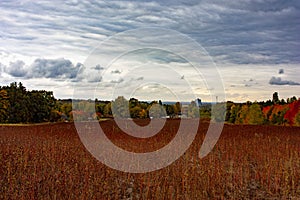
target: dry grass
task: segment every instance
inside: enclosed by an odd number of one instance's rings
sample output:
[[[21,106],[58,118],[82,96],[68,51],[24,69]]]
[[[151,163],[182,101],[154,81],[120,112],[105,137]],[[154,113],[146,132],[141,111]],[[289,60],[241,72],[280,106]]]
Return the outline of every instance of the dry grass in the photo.
[[[291,127],[226,125],[218,142],[213,151],[203,159],[198,159],[198,153],[205,133],[208,127],[208,123],[202,123],[198,131],[197,137],[186,153],[179,159],[171,165],[165,168],[154,172],[142,174],[131,174],[110,169],[92,157],[85,149],[80,141],[73,124],[69,123],[36,126],[0,126],[0,199],[300,199],[300,128]],[[149,140],[143,139],[137,139],[129,137],[117,129],[113,121],[100,122],[103,129],[109,132],[108,137],[117,144],[126,149],[138,152],[157,149],[164,145],[172,139],[178,126],[179,120],[170,120],[161,132]]]

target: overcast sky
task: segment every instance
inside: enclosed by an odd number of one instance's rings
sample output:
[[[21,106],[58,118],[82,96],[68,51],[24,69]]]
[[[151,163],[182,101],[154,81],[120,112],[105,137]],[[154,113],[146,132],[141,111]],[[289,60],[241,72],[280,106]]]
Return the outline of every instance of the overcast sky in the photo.
[[[147,0],[117,1],[55,1],[0,0],[0,85],[7,85],[13,81],[22,82],[29,89],[41,89],[52,90],[57,98],[90,98],[109,99],[125,92],[124,96],[148,100],[154,99],[175,100],[178,92],[186,95],[186,101],[195,96],[209,102],[219,95],[220,89],[224,87],[226,100],[241,101],[268,100],[276,90],[282,98],[294,96],[300,97],[300,36],[300,0],[238,0],[232,1],[218,0],[169,0],[151,1]],[[201,65],[195,66],[193,58],[200,57]],[[215,85],[210,84],[211,80],[215,80]],[[221,100],[225,99],[220,93]],[[221,82],[224,86],[217,86]]]

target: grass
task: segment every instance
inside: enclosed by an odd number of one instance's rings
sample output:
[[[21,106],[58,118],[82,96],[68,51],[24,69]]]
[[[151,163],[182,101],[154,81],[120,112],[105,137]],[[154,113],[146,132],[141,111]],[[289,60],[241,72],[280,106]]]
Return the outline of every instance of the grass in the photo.
[[[209,123],[202,123],[193,144],[182,157],[166,168],[145,174],[130,174],[111,169],[96,160],[83,146],[72,123],[62,123],[60,124],[46,124],[39,126],[0,126],[0,199],[300,199],[300,129],[296,127],[225,125],[220,139],[212,152],[202,160],[197,157]],[[138,152],[148,151],[158,149],[170,141],[175,135],[179,120],[169,120],[163,130],[155,136],[149,139],[139,139],[127,136],[118,129],[112,120],[100,123],[110,139],[116,144],[125,149]]]

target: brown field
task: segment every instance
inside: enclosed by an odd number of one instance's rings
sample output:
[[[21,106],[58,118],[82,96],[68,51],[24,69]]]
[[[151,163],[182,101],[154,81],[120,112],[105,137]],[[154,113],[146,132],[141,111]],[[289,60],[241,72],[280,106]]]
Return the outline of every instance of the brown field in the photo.
[[[68,123],[49,124],[29,126],[0,126],[0,199],[300,199],[300,127],[266,126],[234,125],[225,125],[221,136],[213,151],[203,159],[198,158],[198,153],[208,126],[208,122],[202,122],[200,126],[196,137],[192,145],[182,157],[169,166],[157,171],[141,174],[126,173],[111,169],[98,161],[85,149],[77,134],[74,124]],[[149,139],[139,139],[130,137],[122,132],[111,119],[100,123],[109,138],[117,145],[130,151],[139,152],[153,151],[160,148],[173,139],[179,124],[180,120],[169,120],[161,132]],[[137,123],[147,123],[142,120]]]

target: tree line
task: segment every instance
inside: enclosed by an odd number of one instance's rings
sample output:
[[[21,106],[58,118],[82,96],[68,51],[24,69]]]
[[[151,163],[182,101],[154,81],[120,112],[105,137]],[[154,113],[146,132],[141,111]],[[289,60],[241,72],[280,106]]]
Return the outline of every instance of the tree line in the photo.
[[[287,100],[282,99],[280,100],[277,92],[274,92],[273,95],[272,100],[263,101],[259,102],[251,102],[249,101],[245,103],[241,103],[227,102],[226,107],[227,107],[226,112],[226,116],[225,121],[229,123],[238,124],[252,124],[261,125],[265,124],[270,125],[295,125],[300,126],[300,99],[297,99],[295,96],[287,99]]]
[[[42,90],[37,90],[27,91],[25,87],[20,83],[14,82],[7,86],[0,87],[0,123],[35,123],[51,121],[52,119],[52,112],[56,104],[56,100],[53,95],[53,92]]]
[[[249,124],[294,125],[300,126],[300,100],[295,97],[280,100],[277,92],[274,93],[271,100],[256,102],[235,103],[231,101],[216,104],[206,103],[200,104],[196,100],[184,105],[179,102],[172,104],[164,104],[161,100],[149,102],[132,98],[128,100],[121,96],[112,101],[92,100],[71,100],[73,99],[57,100],[53,95],[53,91],[37,90],[28,91],[22,84],[14,82],[7,86],[0,86],[0,123],[35,123],[46,122],[73,121],[75,116],[80,120],[86,120],[117,117],[122,118],[137,118],[141,119],[150,118],[193,118],[197,117],[209,119],[213,116],[215,121],[223,121],[234,124]],[[211,115],[214,110],[216,115]]]

